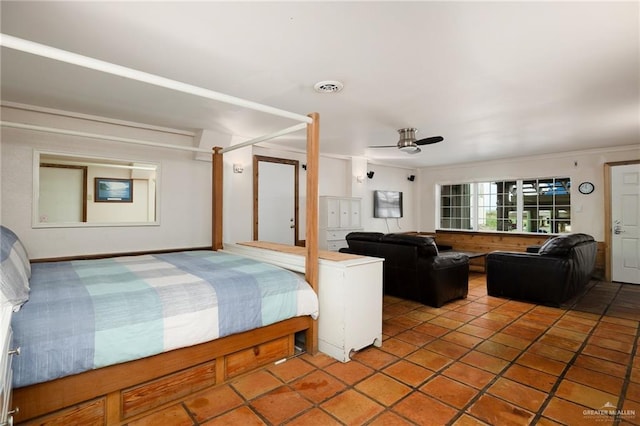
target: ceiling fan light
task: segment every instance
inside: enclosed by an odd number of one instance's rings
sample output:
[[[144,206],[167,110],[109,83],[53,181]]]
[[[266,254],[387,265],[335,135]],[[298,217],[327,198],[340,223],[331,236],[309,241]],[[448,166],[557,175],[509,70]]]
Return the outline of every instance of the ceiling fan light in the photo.
[[[399,148],[402,152],[409,153],[411,154],[420,152],[421,150],[417,145],[413,144],[409,145],[407,145],[399,147]]]

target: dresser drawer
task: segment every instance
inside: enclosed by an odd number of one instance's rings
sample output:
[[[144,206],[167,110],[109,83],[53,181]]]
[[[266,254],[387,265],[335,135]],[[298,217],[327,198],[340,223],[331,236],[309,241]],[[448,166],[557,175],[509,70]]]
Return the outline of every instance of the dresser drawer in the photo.
[[[351,231],[349,230],[327,230],[326,233],[326,239],[327,241],[338,240],[345,240],[347,233],[348,235]]]
[[[328,241],[327,246],[327,250],[332,251],[339,251],[339,249],[348,247],[346,240],[336,240],[334,241]]]

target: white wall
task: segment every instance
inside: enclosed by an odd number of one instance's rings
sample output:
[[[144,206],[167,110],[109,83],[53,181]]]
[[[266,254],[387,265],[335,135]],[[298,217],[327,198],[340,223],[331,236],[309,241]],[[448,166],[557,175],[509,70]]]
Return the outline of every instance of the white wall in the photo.
[[[211,162],[194,161],[194,153],[150,147],[2,127],[1,144],[0,207],[2,224],[14,230],[24,242],[31,258],[42,258],[90,254],[206,246],[211,245]],[[154,162],[160,164],[159,186],[161,193],[158,199],[159,226],[137,226],[54,228],[36,229],[32,227],[33,154],[35,149],[39,150],[129,160],[139,162]],[[2,120],[20,122],[67,129],[154,141],[169,144],[191,146],[194,138],[186,134],[140,128],[131,123],[120,125],[93,119],[72,117],[7,107],[2,107]]]
[[[464,164],[420,169],[416,179],[419,183],[419,209],[421,213],[418,224],[421,231],[432,232],[437,229],[435,208],[436,204],[436,185],[481,181],[543,177],[571,177],[572,186],[576,189],[580,182],[587,181],[594,183],[596,189],[592,194],[584,195],[575,190],[571,194],[572,219],[572,231],[592,234],[597,241],[604,241],[605,235],[604,212],[606,200],[604,198],[604,164],[610,162],[640,159],[640,147],[621,147],[616,149],[584,151],[531,157],[525,157],[513,160]]]

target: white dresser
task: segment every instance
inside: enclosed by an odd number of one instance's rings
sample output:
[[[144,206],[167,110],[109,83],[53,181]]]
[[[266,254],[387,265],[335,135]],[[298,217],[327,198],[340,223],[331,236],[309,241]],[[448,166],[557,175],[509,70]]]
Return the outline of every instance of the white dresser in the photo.
[[[349,362],[351,353],[373,344],[379,348],[382,344],[382,295],[383,259],[339,253],[320,252],[318,286],[319,307],[318,330],[318,350],[342,362]],[[304,248],[281,245],[274,243],[251,242],[238,244],[225,244],[224,251],[252,258],[263,262],[277,265],[296,272],[304,273]]]
[[[340,248],[347,247],[346,239],[346,235],[350,232],[363,230],[361,223],[361,199],[352,197],[321,196],[319,199],[319,249],[333,251],[338,251]]]
[[[8,304],[0,305],[0,340],[1,344],[0,353],[0,422],[0,426],[13,425],[13,411],[10,411],[12,384],[12,371],[11,366],[13,355],[19,354],[19,349],[12,349],[11,345],[12,343],[11,316],[13,312],[12,306]]]

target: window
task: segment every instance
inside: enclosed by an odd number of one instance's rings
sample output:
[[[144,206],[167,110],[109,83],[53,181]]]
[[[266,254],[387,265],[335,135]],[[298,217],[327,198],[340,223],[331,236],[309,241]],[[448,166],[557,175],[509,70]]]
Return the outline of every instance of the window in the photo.
[[[449,229],[491,231],[553,233],[571,232],[570,195],[570,178],[536,178],[535,179],[479,182],[440,186],[440,212],[439,221],[441,229]]]

